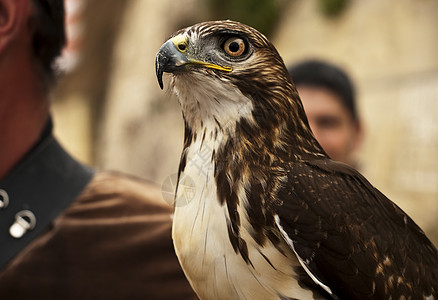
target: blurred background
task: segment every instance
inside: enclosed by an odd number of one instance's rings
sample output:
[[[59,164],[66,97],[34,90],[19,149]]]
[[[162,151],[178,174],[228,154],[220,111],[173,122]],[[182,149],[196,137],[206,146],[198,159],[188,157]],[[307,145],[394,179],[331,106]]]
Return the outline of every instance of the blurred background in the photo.
[[[183,139],[183,124],[179,105],[173,96],[160,90],[155,77],[154,60],[156,52],[171,33],[178,29],[201,21],[217,19],[233,19],[255,27],[272,41],[288,66],[309,58],[323,59],[342,67],[352,78],[357,90],[359,112],[364,126],[364,141],[359,154],[359,169],[373,184],[408,213],[438,246],[438,1],[434,0],[205,0],[124,0],[66,0],[69,43],[59,63],[64,72],[53,95],[53,112],[56,134],[69,151],[82,161],[101,169],[117,170],[137,175],[161,186],[167,177],[176,173]]]

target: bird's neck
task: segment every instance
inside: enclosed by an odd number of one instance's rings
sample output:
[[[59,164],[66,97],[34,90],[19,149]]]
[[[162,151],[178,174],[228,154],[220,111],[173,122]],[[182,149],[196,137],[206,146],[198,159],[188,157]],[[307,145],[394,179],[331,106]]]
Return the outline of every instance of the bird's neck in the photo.
[[[210,166],[214,171],[214,176],[219,186],[232,185],[241,180],[246,173],[248,178],[252,176],[257,182],[263,183],[265,177],[282,176],[281,169],[286,165],[301,161],[324,158],[327,156],[313,135],[308,124],[301,103],[290,101],[290,103],[296,103],[297,107],[292,106],[274,113],[275,107],[268,108],[253,102],[246,102],[251,104],[238,111],[238,106],[234,107],[235,112],[228,111],[227,118],[219,114],[205,114],[199,119],[185,115],[185,136],[184,149],[181,161],[180,171],[182,172],[187,161],[206,156],[208,151],[208,158]],[[225,195],[219,200],[225,202],[227,197]]]
[[[185,122],[185,149],[197,140],[201,142],[207,138],[211,139],[211,143],[215,148],[211,150],[220,162],[230,161],[234,164],[239,162],[256,167],[268,167],[302,160],[326,157],[325,153],[311,132],[302,104],[294,87],[289,81],[283,81],[281,85],[268,88],[263,88],[256,86],[252,88],[240,89],[229,81],[207,76],[195,72],[182,76],[174,75],[173,80],[173,87],[182,108]]]
[[[300,101],[297,107],[291,107],[272,113],[273,108],[267,108],[252,102],[246,102],[240,105],[232,103],[226,112],[216,113],[201,113],[184,115],[185,123],[185,148],[189,147],[196,139],[204,140],[207,136],[213,140],[215,154],[223,153],[220,161],[232,160],[234,162],[242,160],[255,166],[270,166],[278,164],[328,157],[315,138],[308,123]],[[235,152],[239,156],[231,156]]]

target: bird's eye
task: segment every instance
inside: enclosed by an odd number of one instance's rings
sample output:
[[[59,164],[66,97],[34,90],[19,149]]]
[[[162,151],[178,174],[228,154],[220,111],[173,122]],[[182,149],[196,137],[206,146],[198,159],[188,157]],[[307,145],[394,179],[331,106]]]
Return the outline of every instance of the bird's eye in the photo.
[[[246,48],[245,42],[240,38],[236,37],[233,37],[226,40],[224,46],[224,51],[229,55],[235,57],[242,55],[245,52]]]

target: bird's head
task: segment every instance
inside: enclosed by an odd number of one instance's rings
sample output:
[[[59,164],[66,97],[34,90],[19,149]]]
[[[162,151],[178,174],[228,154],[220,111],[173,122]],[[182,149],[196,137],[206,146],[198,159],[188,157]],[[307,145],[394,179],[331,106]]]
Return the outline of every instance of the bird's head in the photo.
[[[156,72],[159,84],[163,89],[163,72],[171,74],[170,87],[179,98],[187,128],[194,132],[210,125],[235,130],[237,124],[244,124],[256,133],[262,130],[274,131],[291,126],[295,127],[294,131],[302,131],[306,135],[312,135],[300,100],[282,59],[275,48],[264,35],[249,26],[233,21],[214,21],[202,23],[177,31],[162,46],[156,56]]]

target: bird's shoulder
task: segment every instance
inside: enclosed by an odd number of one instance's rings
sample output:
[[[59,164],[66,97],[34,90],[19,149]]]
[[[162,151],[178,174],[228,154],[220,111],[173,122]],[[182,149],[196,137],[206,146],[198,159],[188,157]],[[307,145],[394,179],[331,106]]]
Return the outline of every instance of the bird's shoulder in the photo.
[[[372,295],[383,297],[389,293],[395,295],[414,295],[415,290],[424,292],[424,297],[438,292],[438,252],[414,221],[396,205],[374,187],[355,169],[345,164],[328,159],[305,160],[291,164],[287,171],[287,180],[277,192],[278,204],[275,210],[277,217],[277,224],[281,229],[283,235],[307,269],[317,280],[331,288],[339,296],[354,299]]]

